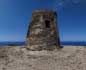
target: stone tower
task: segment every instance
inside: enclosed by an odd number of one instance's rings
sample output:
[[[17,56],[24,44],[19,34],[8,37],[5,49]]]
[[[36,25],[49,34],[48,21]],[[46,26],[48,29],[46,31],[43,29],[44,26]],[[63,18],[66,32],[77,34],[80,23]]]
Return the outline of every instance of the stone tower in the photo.
[[[58,47],[56,48],[60,48],[59,35],[57,25],[57,13],[53,11],[45,10],[36,10],[38,11],[34,11],[32,14],[32,16],[28,31],[26,41],[26,48],[33,50],[48,49],[52,49]]]

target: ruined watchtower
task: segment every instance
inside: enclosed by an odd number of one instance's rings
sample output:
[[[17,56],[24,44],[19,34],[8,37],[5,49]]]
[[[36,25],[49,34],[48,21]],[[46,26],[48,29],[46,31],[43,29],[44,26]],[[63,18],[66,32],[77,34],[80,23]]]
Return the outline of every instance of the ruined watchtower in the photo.
[[[59,36],[57,25],[57,13],[53,11],[45,10],[36,10],[38,11],[34,11],[32,14],[32,16],[28,31],[26,41],[26,48],[33,50],[40,49],[52,49],[56,47],[60,48],[58,47],[60,47]]]

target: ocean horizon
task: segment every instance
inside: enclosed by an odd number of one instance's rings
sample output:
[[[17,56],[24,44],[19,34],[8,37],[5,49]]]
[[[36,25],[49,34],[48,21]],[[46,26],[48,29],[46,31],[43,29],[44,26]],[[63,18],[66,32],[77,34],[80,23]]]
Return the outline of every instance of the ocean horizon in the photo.
[[[61,41],[60,44],[65,46],[65,45],[78,46],[86,46],[86,42],[84,41]]]
[[[60,45],[65,45],[63,46],[67,45],[70,46],[68,45],[75,46],[86,46],[86,42],[80,41],[62,41],[61,40]],[[0,46],[25,46],[25,41],[21,41],[23,42],[0,42]]]
[[[0,42],[0,46],[24,46],[25,44],[25,42],[23,41],[21,42]]]

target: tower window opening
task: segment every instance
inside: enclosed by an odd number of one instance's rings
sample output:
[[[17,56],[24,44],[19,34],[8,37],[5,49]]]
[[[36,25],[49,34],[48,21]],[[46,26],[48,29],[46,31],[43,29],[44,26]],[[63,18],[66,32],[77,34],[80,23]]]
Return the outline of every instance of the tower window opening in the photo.
[[[46,28],[50,28],[50,21],[49,20],[45,20],[45,22]]]

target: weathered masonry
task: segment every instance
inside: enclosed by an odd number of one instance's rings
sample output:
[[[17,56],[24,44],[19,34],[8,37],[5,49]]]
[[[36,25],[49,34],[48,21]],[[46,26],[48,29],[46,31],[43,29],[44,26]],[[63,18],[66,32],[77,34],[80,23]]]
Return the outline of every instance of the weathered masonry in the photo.
[[[52,49],[57,47],[58,49],[60,47],[59,36],[59,34],[57,24],[57,13],[53,11],[45,10],[36,10],[38,11],[34,11],[32,14],[32,16],[31,20],[27,34],[26,43],[26,48],[33,50],[48,49]]]

